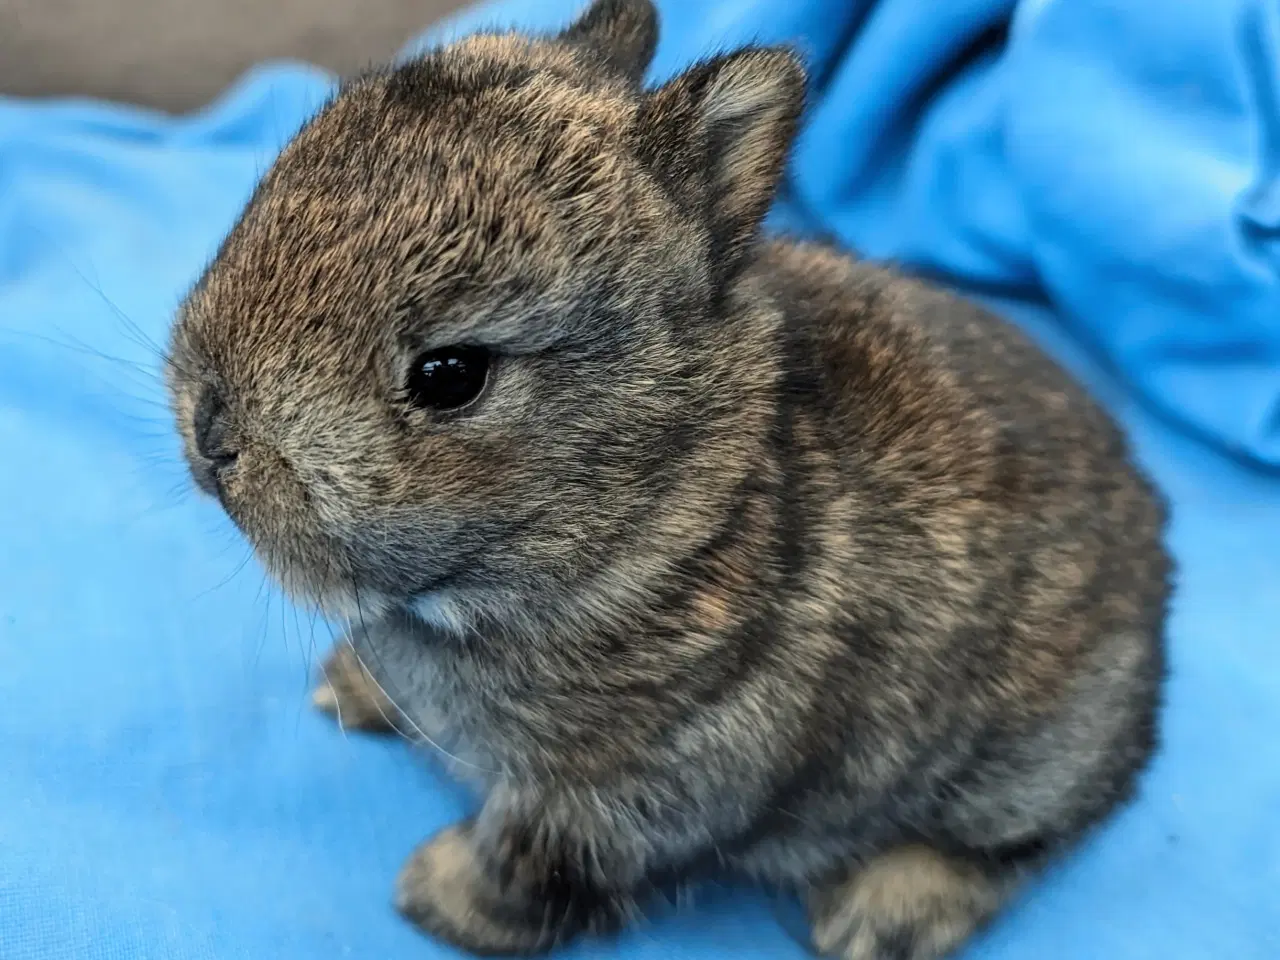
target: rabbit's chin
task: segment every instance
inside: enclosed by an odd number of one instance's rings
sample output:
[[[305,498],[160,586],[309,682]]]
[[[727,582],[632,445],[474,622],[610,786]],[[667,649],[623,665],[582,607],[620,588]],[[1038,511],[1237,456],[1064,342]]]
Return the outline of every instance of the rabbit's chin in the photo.
[[[292,566],[282,569],[264,557],[266,568],[274,580],[295,605],[318,613],[330,622],[353,624],[374,621],[403,605],[384,592],[359,585],[352,580],[329,576],[321,578]]]
[[[447,591],[431,592],[408,598],[393,597],[377,591],[361,589],[357,591],[339,588],[328,592],[320,599],[310,599],[310,604],[319,609],[328,620],[352,627],[369,624],[387,617],[408,615],[420,621],[433,632],[440,635],[463,636],[469,632],[470,620],[466,612],[466,605]]]
[[[382,618],[399,606],[393,599],[377,591],[355,590],[344,588],[335,588],[309,598],[311,602],[328,620],[350,624],[371,622]]]
[[[311,558],[323,552],[316,548],[305,561],[298,559],[299,550],[274,550],[271,544],[255,544],[255,551],[266,571],[292,601],[301,608],[317,612],[332,622],[367,623],[395,614],[410,614],[437,629],[463,634],[463,588],[454,584],[454,573],[438,573],[423,577],[415,584],[413,576],[388,575],[387,571],[376,567],[365,569],[351,562],[349,555],[344,561],[315,561]],[[342,555],[341,546],[327,545],[337,557]]]

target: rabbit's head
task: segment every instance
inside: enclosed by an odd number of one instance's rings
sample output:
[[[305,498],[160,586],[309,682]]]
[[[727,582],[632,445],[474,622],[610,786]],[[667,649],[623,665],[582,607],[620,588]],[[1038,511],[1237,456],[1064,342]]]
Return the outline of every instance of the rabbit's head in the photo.
[[[515,610],[574,589],[594,603],[662,564],[662,543],[704,538],[730,491],[750,471],[752,444],[765,428],[778,377],[776,315],[753,290],[752,253],[803,103],[804,72],[790,52],[754,47],[707,60],[653,91],[640,85],[656,42],[656,15],[647,0],[599,0],[573,26],[555,36],[477,35],[347,85],[283,151],[181,310],[171,341],[169,372],[174,411],[199,486],[215,494],[286,589],[333,612],[406,605],[445,623],[488,609]]]

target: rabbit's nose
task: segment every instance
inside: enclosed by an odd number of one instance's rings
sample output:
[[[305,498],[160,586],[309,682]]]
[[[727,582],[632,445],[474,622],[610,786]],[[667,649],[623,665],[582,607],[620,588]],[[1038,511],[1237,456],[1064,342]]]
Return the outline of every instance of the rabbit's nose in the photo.
[[[200,455],[207,460],[216,478],[235,464],[238,454],[230,435],[230,425],[226,406],[217,390],[207,387],[198,401],[194,415],[193,428],[195,445]]]

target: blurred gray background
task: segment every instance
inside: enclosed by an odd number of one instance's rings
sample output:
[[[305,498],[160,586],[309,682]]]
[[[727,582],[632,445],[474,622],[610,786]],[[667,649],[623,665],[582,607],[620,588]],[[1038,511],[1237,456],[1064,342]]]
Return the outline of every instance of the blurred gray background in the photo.
[[[266,58],[281,57],[302,59],[345,74],[390,57],[406,41],[440,17],[462,5],[461,0],[0,0],[0,93],[33,96],[85,95],[132,102],[174,111],[188,110],[208,102],[247,67]]]

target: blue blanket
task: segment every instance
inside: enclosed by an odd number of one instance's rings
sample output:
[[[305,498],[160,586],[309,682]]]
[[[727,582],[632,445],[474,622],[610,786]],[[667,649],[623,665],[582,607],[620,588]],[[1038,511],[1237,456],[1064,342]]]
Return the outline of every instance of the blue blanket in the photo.
[[[817,65],[814,109],[777,222],[831,231],[870,254],[905,259],[985,295],[1066,360],[1126,423],[1141,458],[1175,502],[1171,544],[1180,564],[1164,747],[1137,803],[1026,895],[965,957],[1276,960],[1280,950],[1280,483],[1261,466],[1280,463],[1275,226],[1277,16],[1260,3],[951,0],[926,19],[920,2],[828,3],[812,0],[671,3],[656,74],[669,73],[699,52],[749,37],[802,38]],[[396,744],[345,735],[306,707],[309,668],[332,634],[278,597],[218,509],[190,494],[157,382],[157,353],[173,308],[282,142],[331,90],[330,78],[300,65],[276,65],[254,72],[206,113],[179,119],[87,103],[0,102],[0,957],[4,960],[298,960],[451,956],[401,923],[387,902],[396,867],[418,841],[462,812],[466,801],[429,763]],[[629,933],[617,945],[580,944],[565,956],[636,958],[802,958],[793,916],[749,893],[713,894],[696,910]],[[503,8],[524,23],[551,25],[569,15],[569,0]]]

